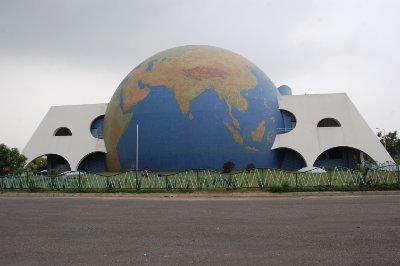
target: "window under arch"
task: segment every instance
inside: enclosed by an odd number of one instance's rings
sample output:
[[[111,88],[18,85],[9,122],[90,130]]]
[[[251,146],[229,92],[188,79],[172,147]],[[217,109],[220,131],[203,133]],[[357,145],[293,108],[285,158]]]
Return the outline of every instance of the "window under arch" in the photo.
[[[95,172],[93,173],[104,172],[106,169],[106,162],[105,164],[106,157],[106,153],[102,152],[95,152],[88,155],[82,159],[78,166],[78,171],[89,172]]]
[[[358,149],[347,146],[337,146],[339,147],[334,147],[324,151],[317,158],[313,165],[317,167],[322,167],[326,169],[333,169],[337,167],[342,168],[347,168],[352,169],[356,168],[367,159],[370,158],[367,154],[362,151]]]
[[[72,136],[72,133],[70,129],[65,127],[60,127],[62,128],[59,128],[55,131],[54,136]]]
[[[291,171],[296,171],[306,166],[306,163],[302,155],[296,151],[288,148],[279,148],[275,150],[277,151],[281,154],[282,158],[280,166],[281,169]]]
[[[55,175],[58,174],[62,173],[66,171],[70,171],[71,169],[69,162],[63,156],[56,154],[46,154],[47,160],[47,174]]]
[[[341,124],[336,119],[330,118],[325,118],[318,122],[317,128],[318,127],[341,127]]]

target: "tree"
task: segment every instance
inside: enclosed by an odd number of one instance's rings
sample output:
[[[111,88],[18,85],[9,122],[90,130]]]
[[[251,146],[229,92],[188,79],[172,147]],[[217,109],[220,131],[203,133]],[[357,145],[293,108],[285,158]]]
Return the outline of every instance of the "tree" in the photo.
[[[19,150],[16,148],[9,148],[4,144],[0,144],[0,172],[3,174],[7,173],[11,173],[20,171],[23,167],[27,159],[24,155],[20,154]]]
[[[246,172],[250,172],[254,169],[256,168],[254,164],[252,163],[251,163],[247,165],[246,168]]]
[[[382,132],[378,132],[377,136],[380,138],[381,143],[385,146],[386,146],[386,149],[388,152],[392,157],[393,158],[399,158],[400,156],[400,139],[398,138],[397,131],[392,131],[394,132],[390,132],[385,135],[382,134]]]
[[[39,172],[47,169],[47,157],[43,156],[36,159],[29,163],[25,168],[27,171],[32,172]]]
[[[231,173],[234,167],[235,167],[235,163],[231,161],[227,161],[229,162],[225,162],[223,165],[223,173]]]

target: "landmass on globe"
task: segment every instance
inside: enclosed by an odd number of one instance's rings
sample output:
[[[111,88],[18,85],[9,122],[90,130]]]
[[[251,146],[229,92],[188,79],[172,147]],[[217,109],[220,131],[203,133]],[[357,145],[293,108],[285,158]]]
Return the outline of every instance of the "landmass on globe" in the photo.
[[[278,107],[276,98],[279,93],[275,86],[261,70],[248,60],[239,55],[227,50],[210,46],[184,46],[167,50],[150,57],[131,71],[121,83],[114,94],[108,106],[105,117],[104,137],[107,150],[107,163],[108,169],[116,171],[133,169],[136,158],[136,125],[139,125],[140,168],[146,167],[159,170],[179,170],[195,168],[220,169],[225,161],[234,161],[240,168],[251,162],[259,167],[275,167],[279,160],[275,152],[270,150],[277,128],[283,123]]]

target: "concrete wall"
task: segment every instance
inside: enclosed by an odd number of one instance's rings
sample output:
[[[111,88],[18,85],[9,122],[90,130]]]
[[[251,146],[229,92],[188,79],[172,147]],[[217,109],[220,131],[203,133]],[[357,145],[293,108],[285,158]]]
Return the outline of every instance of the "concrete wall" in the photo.
[[[277,135],[274,143],[272,149],[286,148],[291,149],[301,154],[306,162],[307,166],[313,166],[317,158],[322,152],[335,147],[349,147],[357,149],[367,154],[379,163],[389,162],[393,162],[393,160],[353,104],[345,93],[338,93],[336,94],[322,94],[302,95],[278,96],[279,109],[291,112],[296,118],[296,127],[291,131],[287,133]],[[318,122],[325,118],[334,118],[340,122],[341,127],[317,127]]]
[[[76,170],[81,160],[93,152],[106,152],[103,139],[99,139],[92,136],[90,129],[91,123],[99,116],[104,115],[107,107],[105,102],[100,104],[75,105],[63,106],[52,106],[21,153],[28,157],[27,163],[41,156],[48,154],[56,154],[65,158],[69,163],[71,170]],[[54,136],[55,131],[61,127],[68,127],[71,131],[73,136]]]

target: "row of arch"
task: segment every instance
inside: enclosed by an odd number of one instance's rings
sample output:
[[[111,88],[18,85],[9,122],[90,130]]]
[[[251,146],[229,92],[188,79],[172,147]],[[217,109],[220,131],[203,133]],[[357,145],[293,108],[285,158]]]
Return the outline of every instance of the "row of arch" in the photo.
[[[93,120],[90,126],[90,131],[93,137],[100,139],[103,139],[103,135],[104,115],[101,115]],[[72,131],[67,127],[60,127],[55,130],[53,135],[56,136],[72,136]]]
[[[372,158],[366,153],[358,149],[346,146],[340,146],[336,147],[333,147],[322,152],[316,159],[313,163],[313,166],[322,167],[326,169],[332,169],[336,167],[349,168],[351,169],[354,168],[365,159]],[[306,166],[306,162],[302,155],[296,151],[292,149],[286,148],[280,148],[276,150],[284,151],[283,155],[282,164],[280,168],[287,170],[298,170]]]
[[[338,147],[331,148],[321,153],[313,164],[313,166],[320,167],[327,169],[331,169],[335,167],[351,168],[355,168],[357,164],[360,164],[364,153],[367,159],[369,155],[355,148],[344,146],[340,146]],[[77,170],[84,172],[102,172],[106,171],[106,153],[102,152],[93,152],[84,157],[78,164]],[[300,153],[288,148],[282,148],[277,150],[284,151],[281,168],[287,170],[298,170],[306,166],[306,162]],[[50,174],[57,174],[72,170],[68,162],[63,156],[56,154],[46,154],[48,162],[47,169]]]
[[[87,155],[83,158],[81,160],[78,164],[77,170],[84,172],[102,172],[106,171],[106,164],[105,159],[106,153],[102,152],[94,152]],[[47,160],[47,170],[49,174],[58,174],[67,171],[71,171],[71,167],[67,159],[62,156],[58,154],[46,154]],[[43,156],[38,156],[41,157]]]

